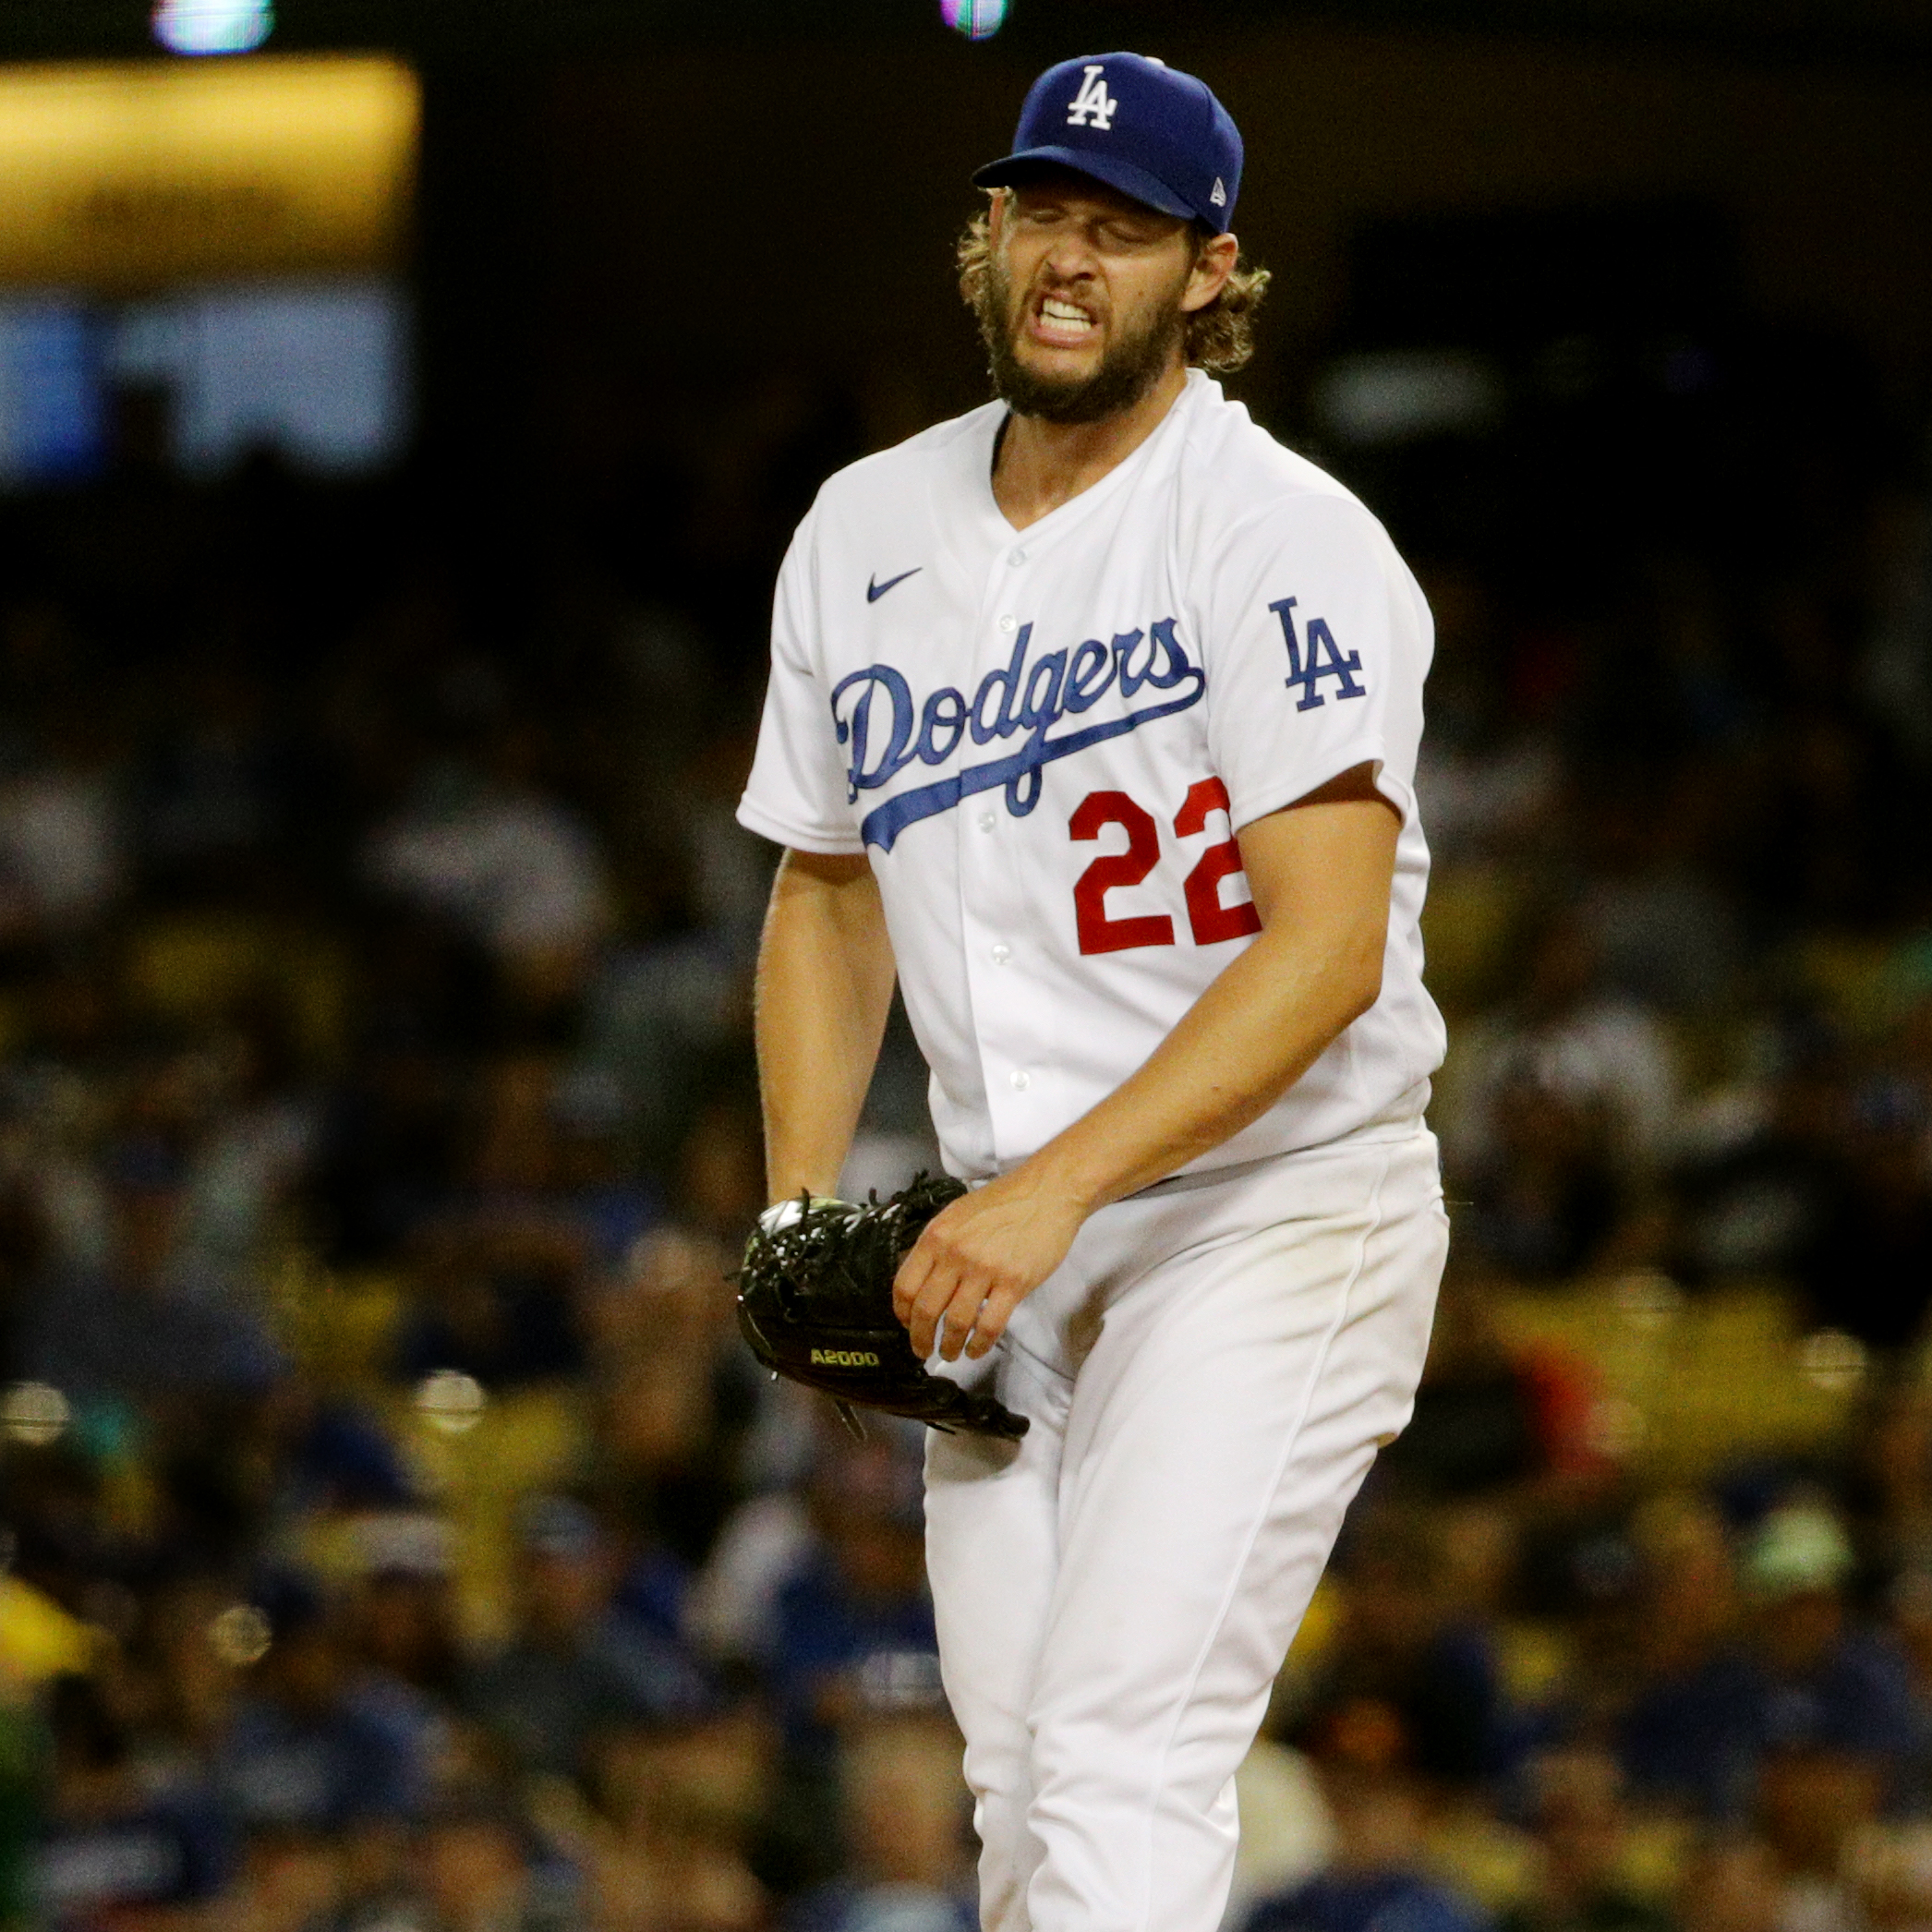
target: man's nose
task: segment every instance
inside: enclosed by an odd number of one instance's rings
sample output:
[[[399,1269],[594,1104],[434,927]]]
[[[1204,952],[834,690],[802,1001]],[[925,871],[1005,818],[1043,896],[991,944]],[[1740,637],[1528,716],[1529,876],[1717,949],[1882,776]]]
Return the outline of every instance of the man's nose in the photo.
[[[1095,253],[1091,236],[1077,230],[1057,235],[1047,256],[1047,265],[1059,280],[1069,281],[1093,275],[1095,268]]]

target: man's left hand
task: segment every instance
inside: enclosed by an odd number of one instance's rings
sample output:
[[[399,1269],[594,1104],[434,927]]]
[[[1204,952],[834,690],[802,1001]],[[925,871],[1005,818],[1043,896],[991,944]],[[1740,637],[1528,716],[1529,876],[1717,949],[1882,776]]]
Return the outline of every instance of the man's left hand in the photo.
[[[946,1360],[979,1359],[996,1345],[1015,1308],[1059,1266],[1087,1214],[1083,1207],[1049,1189],[1022,1166],[951,1203],[929,1223],[899,1268],[894,1286],[894,1308],[921,1359],[929,1359],[936,1341]]]

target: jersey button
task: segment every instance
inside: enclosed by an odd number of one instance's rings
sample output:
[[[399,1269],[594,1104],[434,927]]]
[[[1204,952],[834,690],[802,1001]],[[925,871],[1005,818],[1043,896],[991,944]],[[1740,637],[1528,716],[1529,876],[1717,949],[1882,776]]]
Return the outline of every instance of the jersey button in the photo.
[[[1027,551],[1022,548],[1017,548],[1009,553],[1008,562],[1012,566],[1017,567],[1022,565],[1027,560]]]
[[[991,833],[996,827],[996,815],[988,810],[980,814],[977,822],[978,829],[984,833]]]
[[[1003,943],[996,943],[991,948],[991,957],[995,964],[1002,966],[1008,962],[1012,955],[1010,948]]]
[[[1023,1091],[1030,1085],[1030,1076],[1025,1069],[1017,1069],[1010,1074],[1010,1084],[1015,1090]]]
[[[1010,613],[1004,613],[998,619],[998,626],[1002,632],[1010,634],[1018,629],[1018,619]]]

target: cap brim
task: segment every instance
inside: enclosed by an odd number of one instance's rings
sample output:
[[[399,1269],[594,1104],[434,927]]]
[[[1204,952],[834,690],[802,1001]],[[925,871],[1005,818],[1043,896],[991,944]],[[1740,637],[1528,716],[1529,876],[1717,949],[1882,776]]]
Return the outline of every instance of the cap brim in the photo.
[[[1020,151],[977,170],[972,178],[975,186],[990,188],[1015,185],[1041,167],[1060,167],[1083,175],[1161,212],[1185,220],[1206,219],[1151,173],[1121,159],[1080,149],[1052,145]]]

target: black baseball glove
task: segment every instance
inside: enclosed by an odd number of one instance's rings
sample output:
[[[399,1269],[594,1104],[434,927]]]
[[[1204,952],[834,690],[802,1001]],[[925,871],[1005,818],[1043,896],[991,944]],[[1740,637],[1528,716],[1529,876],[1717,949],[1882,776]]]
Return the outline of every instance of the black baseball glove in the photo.
[[[936,1213],[966,1191],[959,1180],[923,1174],[886,1201],[862,1206],[802,1194],[795,1215],[769,1214],[747,1243],[737,1303],[740,1328],[759,1362],[775,1372],[832,1396],[848,1426],[863,1439],[856,1407],[915,1419],[941,1431],[965,1431],[1017,1440],[1029,1424],[988,1394],[970,1391],[927,1372],[893,1310],[892,1285],[901,1260]]]

